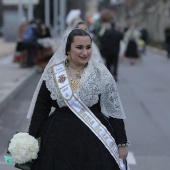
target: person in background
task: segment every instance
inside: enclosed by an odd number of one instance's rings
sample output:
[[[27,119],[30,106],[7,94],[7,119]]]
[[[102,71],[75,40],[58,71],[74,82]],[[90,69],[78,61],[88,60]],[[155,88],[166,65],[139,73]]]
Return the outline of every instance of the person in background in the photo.
[[[46,23],[41,22],[39,25],[40,35],[39,33],[39,38],[45,38],[49,37],[50,39],[51,35],[50,30],[45,24]]]
[[[66,28],[63,33],[63,34],[60,35],[60,37],[58,37],[55,44],[55,49],[54,47],[55,51],[60,45],[62,38],[66,35],[73,29],[76,27],[77,22],[78,22],[82,20],[81,17],[81,10],[79,9],[71,9],[67,15],[66,18]]]
[[[25,62],[26,57],[25,46],[24,46],[22,38],[24,33],[26,29],[28,24],[25,19],[24,17],[21,24],[19,27],[17,40],[15,54],[13,60],[15,62],[19,62],[21,64],[24,60]]]
[[[100,43],[99,45],[99,34],[101,27],[100,13],[98,12],[99,13],[95,13],[93,16],[93,20],[89,29],[91,34],[94,36],[92,37],[94,42],[95,42],[95,43],[99,48]]]
[[[79,21],[75,24],[75,28],[77,28],[82,29],[86,31],[90,34],[88,28],[87,24],[85,24],[87,23],[83,21]],[[98,54],[100,59],[100,63],[105,64],[102,56],[101,55],[99,50],[97,46],[93,40],[94,51],[95,49]]]
[[[82,30],[88,31],[88,27],[86,23],[83,21],[78,21],[75,26],[75,28],[84,29]]]
[[[21,67],[31,67],[35,65],[35,61],[37,49],[37,45],[38,45],[37,41],[40,33],[39,32],[38,26],[36,22],[33,20],[32,20],[27,27],[23,34],[22,40],[27,52],[27,55],[26,62],[21,65]]]
[[[116,84],[113,77],[104,65],[99,62],[99,56],[93,49],[91,36],[87,32],[81,29],[73,29],[69,34],[65,36],[59,47],[47,65],[35,91],[30,107],[27,118],[31,118],[29,129],[29,134],[36,138],[41,136],[41,146],[38,158],[32,163],[31,170],[100,170],[120,170],[122,165],[122,160],[126,159],[128,152],[127,146],[129,145],[126,134],[124,120],[126,116],[124,112],[118,92]],[[55,108],[51,114],[51,107]]]
[[[138,28],[140,32],[140,38],[139,43],[141,41],[142,42],[143,40],[143,44],[141,52],[143,54],[147,53],[146,52],[146,46],[148,42],[149,38],[149,34],[147,29],[144,23],[142,23],[140,27],[139,25],[139,28]]]
[[[51,34],[50,29],[44,24],[46,23],[41,22],[38,24],[39,28],[38,44],[37,48],[36,63],[37,67],[36,67],[38,72],[42,72],[48,62],[52,56],[54,52],[52,46]]]
[[[119,59],[120,41],[122,40],[123,36],[123,34],[117,30],[115,28],[115,24],[114,22],[110,23],[108,21],[108,28],[104,30],[106,31],[100,36],[100,50],[102,55],[105,59],[106,61],[106,65],[108,69],[113,75],[116,82],[118,81],[118,67]],[[113,72],[112,70],[113,67]]]
[[[165,28],[164,33],[165,40],[165,44],[166,48],[165,46],[167,53],[167,58],[170,59],[170,23],[169,26]]]
[[[81,13],[80,9],[74,9],[70,10],[71,11],[67,14],[66,18],[66,22],[67,26],[65,33],[64,31],[64,35],[68,34],[71,30],[75,28],[77,23],[78,22],[82,20],[81,17]]]
[[[133,24],[132,24],[125,33],[124,36],[123,40],[126,45],[124,46],[126,46],[125,51],[125,57],[130,61],[130,65],[131,63],[132,65],[139,61],[140,57],[138,46],[138,43],[140,39],[141,34],[140,33],[138,29],[135,28],[137,27]]]

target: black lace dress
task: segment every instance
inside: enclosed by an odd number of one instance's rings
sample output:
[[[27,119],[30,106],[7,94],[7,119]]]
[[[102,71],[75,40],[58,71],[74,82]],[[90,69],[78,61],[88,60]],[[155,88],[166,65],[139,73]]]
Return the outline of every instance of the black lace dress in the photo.
[[[118,166],[114,159],[109,152],[102,143],[91,131],[81,120],[74,115],[70,109],[66,107],[60,109],[55,101],[51,100],[50,93],[46,87],[45,82],[43,82],[39,93],[34,111],[29,129],[29,134],[35,137],[41,137],[41,149],[38,157],[34,162],[32,166],[31,170],[119,170]],[[99,103],[90,108],[91,110],[96,116],[107,128],[111,132],[115,139],[117,144],[123,144],[127,143],[127,139],[123,119],[117,119],[111,118],[107,119],[101,112]],[[48,117],[51,106],[56,108],[54,112]]]

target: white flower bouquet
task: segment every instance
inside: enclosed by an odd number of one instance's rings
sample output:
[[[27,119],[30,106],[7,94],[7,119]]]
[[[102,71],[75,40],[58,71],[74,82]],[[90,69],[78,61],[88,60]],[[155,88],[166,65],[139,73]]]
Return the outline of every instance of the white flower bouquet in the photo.
[[[49,37],[45,38],[39,38],[38,40],[38,44],[45,48],[52,47],[53,46],[53,42],[52,42],[51,38],[47,38]]]
[[[32,162],[32,160],[36,159],[38,155],[39,149],[39,141],[32,136],[28,133],[22,132],[18,132],[20,133],[15,134],[11,140],[9,144],[8,150],[11,155],[12,159],[15,164],[24,164],[30,162]]]

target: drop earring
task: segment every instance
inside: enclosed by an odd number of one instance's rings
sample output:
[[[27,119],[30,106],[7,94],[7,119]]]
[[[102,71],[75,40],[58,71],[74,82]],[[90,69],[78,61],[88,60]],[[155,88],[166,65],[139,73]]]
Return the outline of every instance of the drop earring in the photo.
[[[65,61],[65,66],[68,67],[70,57],[68,56],[70,55],[68,55]]]
[[[67,59],[70,60],[70,55],[68,53]]]

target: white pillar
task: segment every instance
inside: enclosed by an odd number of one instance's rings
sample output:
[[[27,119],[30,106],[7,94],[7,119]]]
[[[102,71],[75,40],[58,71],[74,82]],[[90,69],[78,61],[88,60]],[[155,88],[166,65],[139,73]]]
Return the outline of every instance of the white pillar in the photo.
[[[33,0],[29,0],[28,3],[28,19],[30,22],[33,18]]]
[[[53,19],[54,27],[56,27],[58,23],[58,4],[59,4],[58,0],[53,0],[53,17],[54,21]]]
[[[59,15],[58,16],[59,11],[58,10],[59,0],[53,0],[53,24],[54,36],[55,38],[58,37],[58,33],[59,27],[58,25]]]
[[[18,0],[18,17],[19,19],[18,24],[20,25],[21,24],[23,19],[25,16],[24,15],[23,8],[23,4],[22,0]]]
[[[65,18],[66,4],[66,0],[61,0],[60,3],[60,34],[62,35],[65,29]]]
[[[45,0],[45,22],[46,26],[50,28],[50,0]]]

